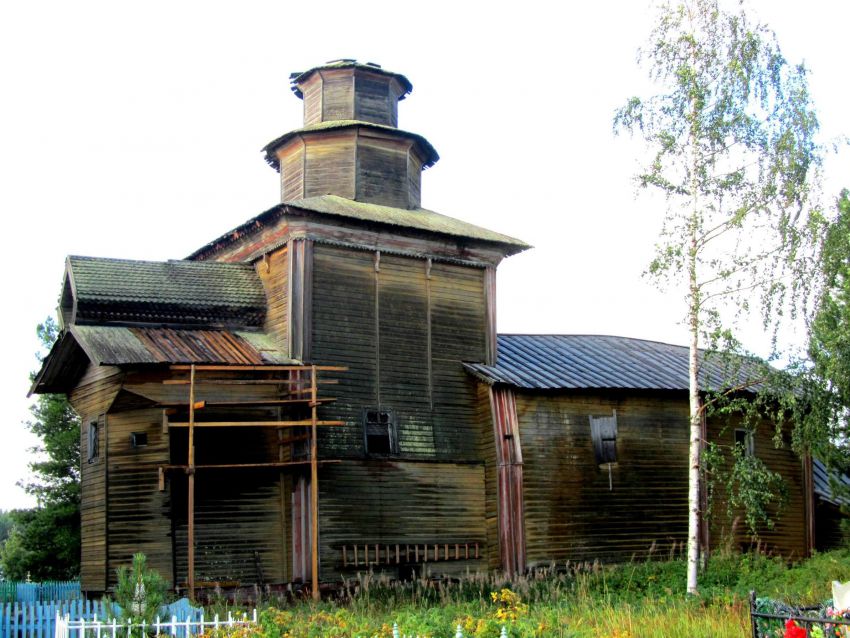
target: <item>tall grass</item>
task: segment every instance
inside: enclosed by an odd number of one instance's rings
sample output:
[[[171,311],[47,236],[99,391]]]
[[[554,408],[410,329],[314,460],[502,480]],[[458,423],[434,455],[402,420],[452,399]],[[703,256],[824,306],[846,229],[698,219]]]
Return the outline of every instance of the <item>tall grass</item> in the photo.
[[[595,563],[549,565],[524,576],[511,579],[497,574],[470,574],[458,579],[438,579],[427,573],[410,582],[398,582],[367,572],[346,583],[337,599],[316,605],[306,601],[264,611],[262,627],[263,638],[285,638],[331,636],[390,636],[395,622],[404,634],[437,637],[452,636],[459,623],[465,636],[496,637],[503,624],[512,637],[541,636],[574,637],[606,636],[621,638],[746,636],[750,629],[746,596],[753,588],[760,595],[801,604],[821,603],[829,597],[832,579],[850,579],[850,550],[824,553],[790,567],[778,556],[724,554],[710,558],[701,576],[701,596],[684,596],[685,566],[683,559],[637,562],[608,567]]]

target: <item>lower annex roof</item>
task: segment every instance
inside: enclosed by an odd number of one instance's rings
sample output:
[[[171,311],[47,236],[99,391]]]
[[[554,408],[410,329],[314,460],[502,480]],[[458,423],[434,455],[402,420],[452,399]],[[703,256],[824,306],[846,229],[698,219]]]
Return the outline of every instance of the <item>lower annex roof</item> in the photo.
[[[688,347],[627,337],[594,335],[540,335],[498,334],[497,363],[493,366],[476,363],[465,363],[467,370],[489,384],[505,384],[526,389],[611,389],[688,390]],[[728,365],[722,356],[703,358],[700,374],[707,387],[721,387],[733,380],[739,383],[744,367]]]

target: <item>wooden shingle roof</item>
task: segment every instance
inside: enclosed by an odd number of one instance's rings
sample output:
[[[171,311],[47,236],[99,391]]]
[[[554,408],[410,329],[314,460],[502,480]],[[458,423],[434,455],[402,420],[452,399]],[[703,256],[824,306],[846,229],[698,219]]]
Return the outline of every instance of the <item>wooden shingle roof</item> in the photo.
[[[251,264],[180,261],[157,262],[72,256],[67,259],[66,274],[74,304],[74,323],[159,323],[256,326],[261,325],[265,315],[265,297],[261,282]],[[63,298],[63,307],[71,302]]]

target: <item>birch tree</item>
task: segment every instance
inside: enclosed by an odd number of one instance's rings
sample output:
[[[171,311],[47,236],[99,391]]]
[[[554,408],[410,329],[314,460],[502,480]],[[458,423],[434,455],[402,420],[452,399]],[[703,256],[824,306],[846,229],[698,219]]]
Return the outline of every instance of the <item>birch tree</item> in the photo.
[[[683,318],[689,331],[689,392],[690,416],[687,592],[697,593],[701,428],[700,348],[730,332],[736,323],[758,313],[768,327],[794,307],[793,301],[806,283],[810,202],[821,157],[815,137],[819,125],[809,97],[805,67],[787,63],[772,32],[762,25],[751,23],[742,7],[727,12],[714,0],[686,0],[662,5],[647,45],[639,54],[639,63],[646,67],[659,93],[630,99],[614,116],[615,132],[626,131],[642,137],[649,157],[637,177],[639,187],[660,190],[666,196],[667,208],[655,255],[648,272],[660,286],[682,289],[684,296]]]

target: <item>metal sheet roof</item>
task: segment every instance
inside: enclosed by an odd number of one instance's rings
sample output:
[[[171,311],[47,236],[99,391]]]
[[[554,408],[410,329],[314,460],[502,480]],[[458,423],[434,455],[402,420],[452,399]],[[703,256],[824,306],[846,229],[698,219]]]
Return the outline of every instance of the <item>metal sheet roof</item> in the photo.
[[[76,323],[131,322],[135,321],[169,323],[222,323],[252,326],[260,325],[265,315],[265,295],[259,278],[251,264],[181,261],[172,260],[161,262],[70,256],[67,260],[67,275],[72,285],[77,308]]]
[[[59,338],[46,358],[32,385],[31,392],[66,392],[76,383],[89,364],[112,366],[159,364],[196,364],[284,365],[301,363],[287,357],[274,344],[274,339],[265,333],[245,331],[73,325]]]
[[[595,335],[498,335],[497,362],[495,366],[472,363],[465,364],[468,370],[489,383],[502,383],[529,389],[554,389],[619,388],[661,390],[688,390],[688,347],[624,337]],[[725,373],[722,358],[704,362],[701,374],[706,387],[728,384],[731,375]],[[740,382],[740,373],[737,369],[733,374]]]
[[[837,506],[850,505],[850,498],[844,496],[836,495],[832,487],[833,484],[840,486],[850,493],[850,478],[837,472],[829,472],[823,463],[818,459],[813,459],[812,473],[813,473],[814,492],[818,497],[827,502]]]
[[[102,365],[119,365],[161,363],[176,364],[202,363],[209,364],[287,364],[293,362],[274,346],[271,338],[264,334],[241,331],[105,326],[71,326],[70,331],[93,362]]]

